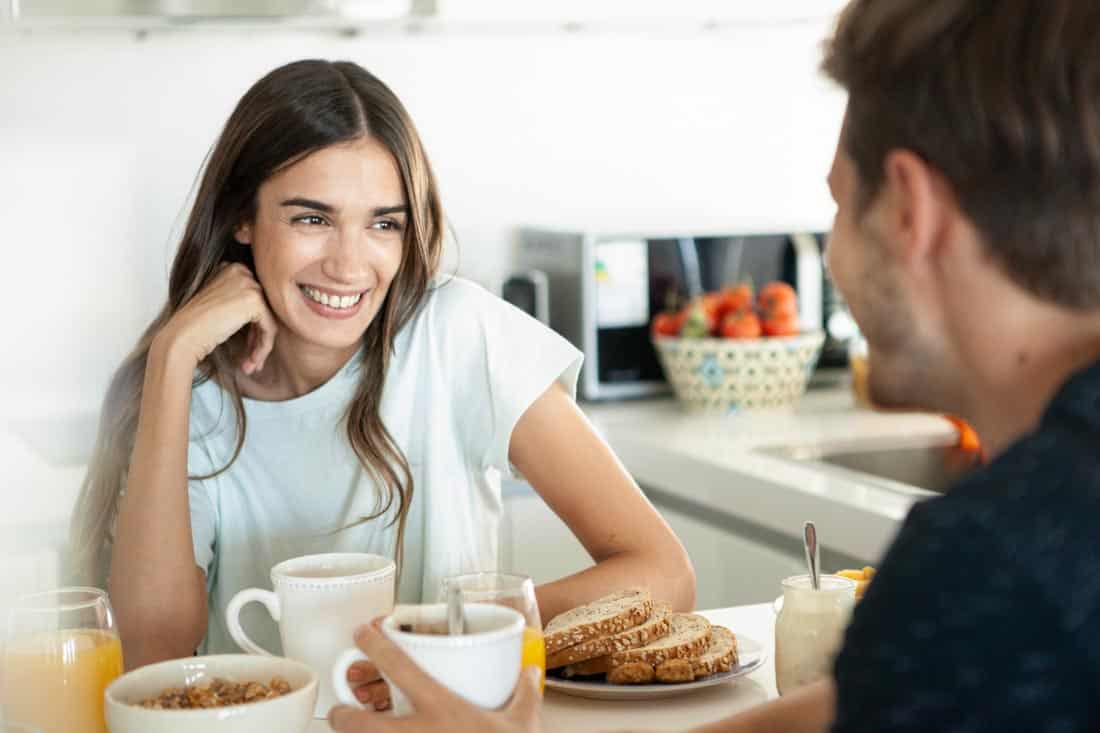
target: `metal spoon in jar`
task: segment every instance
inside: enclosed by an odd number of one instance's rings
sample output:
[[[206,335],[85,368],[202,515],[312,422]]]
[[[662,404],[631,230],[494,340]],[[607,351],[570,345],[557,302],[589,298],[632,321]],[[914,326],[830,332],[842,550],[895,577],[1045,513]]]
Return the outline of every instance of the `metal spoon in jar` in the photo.
[[[816,530],[814,523],[811,521],[804,522],[804,548],[806,560],[808,566],[812,589],[816,591],[820,589],[820,579],[819,574],[820,556]]]

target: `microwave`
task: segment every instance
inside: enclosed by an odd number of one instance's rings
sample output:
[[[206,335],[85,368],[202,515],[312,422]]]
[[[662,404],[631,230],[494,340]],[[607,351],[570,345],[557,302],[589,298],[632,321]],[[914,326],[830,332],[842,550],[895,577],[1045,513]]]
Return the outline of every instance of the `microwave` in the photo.
[[[586,355],[578,387],[579,396],[587,401],[656,395],[670,390],[650,339],[650,321],[671,303],[681,304],[703,293],[749,278],[758,288],[772,280],[790,282],[799,295],[799,320],[802,330],[827,330],[822,364],[846,359],[846,345],[841,337],[829,342],[827,324],[843,325],[844,305],[825,277],[822,256],[827,236],[823,233],[741,234],[680,232],[670,233],[594,231],[526,227],[518,230],[517,271],[504,282],[502,297],[547,323]]]

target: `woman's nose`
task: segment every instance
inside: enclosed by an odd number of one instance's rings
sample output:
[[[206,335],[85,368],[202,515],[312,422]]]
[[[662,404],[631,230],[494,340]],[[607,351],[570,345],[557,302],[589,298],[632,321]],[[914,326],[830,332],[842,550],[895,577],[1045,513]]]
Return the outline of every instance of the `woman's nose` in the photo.
[[[371,244],[368,234],[360,229],[355,231],[343,231],[335,238],[328,250],[322,266],[324,273],[335,280],[352,284],[362,284],[370,273]]]

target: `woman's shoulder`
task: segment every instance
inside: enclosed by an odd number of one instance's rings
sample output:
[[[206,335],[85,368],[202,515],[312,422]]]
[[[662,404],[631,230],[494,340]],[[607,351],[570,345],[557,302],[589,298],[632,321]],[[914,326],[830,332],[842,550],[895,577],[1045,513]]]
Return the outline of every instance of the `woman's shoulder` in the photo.
[[[470,280],[456,276],[444,276],[434,280],[411,323],[410,332],[437,335],[450,334],[458,340],[474,337],[485,330],[486,324],[498,319],[500,310],[511,306],[482,286]]]
[[[455,275],[437,277],[429,288],[425,303],[428,308],[444,316],[452,314],[457,310],[491,307],[497,302],[504,302],[482,286],[468,279]]]

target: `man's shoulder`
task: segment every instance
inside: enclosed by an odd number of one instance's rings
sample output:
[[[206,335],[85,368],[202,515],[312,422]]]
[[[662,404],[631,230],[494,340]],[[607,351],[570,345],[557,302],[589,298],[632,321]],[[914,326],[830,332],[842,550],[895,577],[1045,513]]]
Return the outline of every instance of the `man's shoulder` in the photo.
[[[1010,578],[1012,587],[1035,596],[1029,600],[1047,606],[1056,617],[1064,612],[1059,601],[1070,587],[1079,603],[1077,610],[1100,622],[1100,582],[1094,578],[1100,565],[1100,549],[1095,541],[1094,518],[1100,510],[1100,452],[1048,423],[1020,440],[995,461],[964,479],[945,495],[914,505],[882,568],[893,563],[900,572],[927,575],[929,587],[936,586],[947,576],[957,576],[961,606],[967,606],[967,598],[981,598],[982,590]]]
[[[939,511],[954,513],[964,510],[976,519],[1000,522],[1014,515],[1030,526],[1036,516],[1051,508],[1059,514],[1072,507],[1094,507],[1100,500],[1100,433],[1082,429],[1052,412],[1048,414],[1032,432],[1024,436],[990,464],[965,478],[932,506]],[[1065,519],[1087,521],[1087,517],[1069,515]]]
[[[962,481],[945,495],[915,504],[854,615],[835,669],[838,686],[838,731],[876,730],[983,729],[955,726],[963,720],[1005,720],[1020,729],[1037,729],[1030,724],[1091,705],[1100,649],[1100,549],[1094,539],[1093,517],[1100,506],[1100,468],[1097,455],[1048,425],[1023,438],[995,461]],[[1041,689],[1046,680],[1062,676],[1065,669],[1086,670],[1084,675]]]

